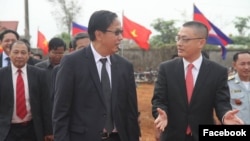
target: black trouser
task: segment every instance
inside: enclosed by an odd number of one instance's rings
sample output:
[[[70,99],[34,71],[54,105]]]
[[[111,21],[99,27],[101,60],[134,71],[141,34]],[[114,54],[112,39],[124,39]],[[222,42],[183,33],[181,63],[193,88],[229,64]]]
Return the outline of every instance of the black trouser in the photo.
[[[118,133],[112,133],[108,136],[110,137],[104,138],[103,137],[102,141],[120,141],[120,138]]]
[[[192,134],[188,135],[186,135],[185,140],[186,141],[194,141],[194,136],[193,138]]]
[[[5,140],[6,141],[37,141],[33,125],[33,123],[34,122],[30,121],[25,123],[11,124],[10,132],[9,130],[9,132]]]

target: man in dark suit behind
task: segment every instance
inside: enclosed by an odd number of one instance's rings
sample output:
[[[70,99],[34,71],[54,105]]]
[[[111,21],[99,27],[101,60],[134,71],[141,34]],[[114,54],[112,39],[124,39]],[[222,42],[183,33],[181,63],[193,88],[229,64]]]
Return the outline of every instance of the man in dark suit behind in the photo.
[[[136,87],[134,77],[133,65],[127,60],[115,53],[118,51],[119,45],[122,39],[122,30],[121,23],[115,13],[108,11],[102,10],[94,12],[90,18],[88,28],[88,32],[91,42],[89,46],[64,56],[60,65],[56,78],[55,95],[53,113],[53,126],[55,141],[135,141],[139,141],[139,134],[138,113]],[[102,64],[100,59],[105,58],[107,59],[106,68],[109,75],[109,79],[111,83],[111,101],[108,103],[104,95],[100,77]],[[105,123],[107,117],[111,116],[113,126],[110,132],[108,132]],[[111,104],[111,108],[108,110],[108,104]],[[110,109],[111,115],[107,114]]]
[[[243,124],[242,120],[237,117],[236,114],[239,110],[231,110],[229,90],[227,83],[227,68],[220,65],[203,57],[201,51],[205,45],[208,34],[208,30],[206,26],[199,22],[192,21],[184,24],[176,37],[178,54],[179,58],[174,59],[161,63],[158,76],[155,86],[154,93],[152,100],[152,109],[156,128],[162,132],[160,139],[162,141],[199,141],[198,136],[198,126],[201,124],[214,124],[213,115],[213,110],[214,108],[220,121],[224,124]],[[190,98],[188,99],[186,87],[185,80],[187,73],[187,67],[190,63],[194,66],[190,72],[194,75],[191,77],[193,80],[188,83],[187,86],[191,83],[195,84],[193,85]]]
[[[51,107],[51,102],[49,99],[48,86],[46,82],[45,71],[33,66],[27,64],[29,56],[29,49],[23,41],[15,41],[10,47],[10,51],[9,55],[12,63],[8,66],[0,69],[0,134],[0,141],[51,141],[53,138],[52,134]],[[18,70],[21,70],[21,75],[23,79],[24,85],[24,101],[23,105],[25,105],[24,112],[23,116],[20,116],[17,111],[18,107],[19,107],[16,101],[20,101],[17,95],[20,90],[17,91],[17,79],[19,75]]]
[[[8,61],[9,57],[10,47],[11,44],[19,39],[19,35],[16,31],[8,29],[5,30],[0,33],[0,45],[3,49],[3,51],[0,55],[0,68],[7,66],[9,63],[9,59]]]

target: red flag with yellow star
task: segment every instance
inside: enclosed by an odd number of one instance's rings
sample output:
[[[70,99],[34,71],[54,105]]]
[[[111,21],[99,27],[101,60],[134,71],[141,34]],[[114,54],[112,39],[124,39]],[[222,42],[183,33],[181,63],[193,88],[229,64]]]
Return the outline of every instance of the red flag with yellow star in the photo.
[[[148,50],[149,48],[149,42],[148,42],[150,34],[151,34],[151,30],[148,29],[143,26],[136,23],[132,21],[123,15],[123,36],[124,38],[133,39],[138,45],[140,47],[145,50]]]
[[[39,31],[38,30],[38,34],[37,39],[38,37],[37,43],[37,47],[41,49],[43,51],[43,55],[47,55],[48,53],[48,43],[44,35],[44,34]]]

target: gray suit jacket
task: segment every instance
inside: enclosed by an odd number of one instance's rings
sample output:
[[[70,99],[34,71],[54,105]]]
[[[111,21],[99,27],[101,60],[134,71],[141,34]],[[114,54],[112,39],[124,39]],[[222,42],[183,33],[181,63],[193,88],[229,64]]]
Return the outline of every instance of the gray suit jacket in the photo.
[[[48,87],[47,83],[46,82],[45,71],[33,66],[29,65],[27,65],[27,74],[29,89],[29,93],[32,117],[35,132],[37,137],[37,141],[44,141],[44,136],[47,135],[52,135],[51,106],[51,102],[49,98]],[[0,71],[0,126],[0,141],[3,141],[6,137],[10,129],[14,105],[14,94],[12,78],[12,73],[11,66],[7,66],[9,67],[1,68]]]
[[[161,139],[165,140],[169,140],[184,141],[185,137],[185,132],[188,124],[190,125],[194,139],[198,141],[198,129],[199,125],[204,124],[213,124],[213,108],[215,108],[217,116],[221,120],[224,114],[229,110],[231,110],[229,90],[227,83],[227,69],[214,62],[204,58],[203,59],[197,78],[193,93],[191,99],[190,104],[188,104],[185,81],[185,76],[182,58],[178,58],[167,62],[163,62],[160,66],[158,77],[157,81],[155,85],[154,95],[152,99],[152,107],[153,115],[155,118],[159,115],[156,110],[157,107],[161,108],[166,111],[168,118],[168,124],[162,135]]]
[[[100,133],[103,132],[106,114],[105,100],[101,89],[101,85],[94,57],[90,45],[89,47],[76,51],[71,54],[64,56],[61,62],[56,78],[54,103],[53,116],[53,125],[55,141],[100,141],[101,137]],[[115,125],[122,141],[139,141],[139,135],[138,114],[136,90],[133,67],[128,61],[116,54],[111,55],[112,94],[112,111]]]

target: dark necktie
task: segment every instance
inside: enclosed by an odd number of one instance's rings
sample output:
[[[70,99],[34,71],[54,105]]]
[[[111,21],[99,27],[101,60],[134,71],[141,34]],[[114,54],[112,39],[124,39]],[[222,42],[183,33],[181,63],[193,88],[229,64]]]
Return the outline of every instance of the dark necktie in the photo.
[[[19,68],[17,72],[18,72],[18,73],[16,85],[16,113],[19,118],[23,119],[27,114],[26,102],[25,97],[24,82],[22,76],[22,72]]]
[[[7,65],[8,67],[11,63],[10,62],[10,58],[8,57],[6,57],[6,61],[8,62]]]
[[[188,67],[186,77],[186,85],[187,93],[188,103],[190,103],[191,97],[193,92],[194,84],[192,70],[194,66],[193,64],[189,64]],[[186,134],[190,134],[191,132],[191,131],[189,124],[186,130]]]
[[[110,83],[109,76],[106,69],[106,64],[107,58],[100,59],[101,63],[102,61],[101,77],[101,82],[102,88],[106,103],[107,111],[107,116],[105,124],[105,130],[110,133],[110,131],[111,133],[114,127],[113,124],[111,108],[111,88]]]

